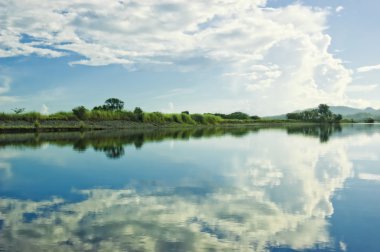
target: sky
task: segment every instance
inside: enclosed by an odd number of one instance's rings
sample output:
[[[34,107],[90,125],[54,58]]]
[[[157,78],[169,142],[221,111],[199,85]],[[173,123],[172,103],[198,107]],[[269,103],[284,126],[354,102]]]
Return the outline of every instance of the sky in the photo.
[[[280,114],[300,109],[315,107],[319,104],[342,105],[363,108],[369,107],[380,108],[380,31],[379,0],[306,0],[302,1],[284,0],[161,0],[105,0],[1,0],[0,5],[0,112],[8,112],[17,107],[44,113],[68,111],[81,104],[89,108],[102,104],[107,98],[114,97],[124,100],[126,109],[131,110],[137,106],[146,111],[179,112],[186,110],[192,112],[217,112],[228,113],[239,111],[261,116]]]

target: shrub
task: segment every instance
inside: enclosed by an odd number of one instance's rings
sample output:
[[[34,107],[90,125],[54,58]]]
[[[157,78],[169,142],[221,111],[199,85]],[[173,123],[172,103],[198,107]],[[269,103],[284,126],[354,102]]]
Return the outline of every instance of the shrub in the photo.
[[[198,114],[192,114],[191,117],[195,122],[201,124],[205,124],[205,120],[203,116],[204,115]]]
[[[218,123],[222,121],[222,118],[221,117],[210,114],[205,114],[203,115],[205,123],[208,124],[214,124]]]
[[[39,121],[37,120],[34,121],[34,126],[35,130],[38,130],[40,127],[41,126]]]
[[[52,120],[75,120],[78,118],[71,112],[59,112],[52,114],[48,117],[45,119]]]
[[[136,107],[133,112],[135,116],[135,118],[137,121],[141,121],[142,123],[143,119],[143,111],[140,107]]]
[[[171,114],[172,118],[173,118],[173,122],[179,123],[183,123],[182,118],[180,114]]]
[[[367,118],[365,121],[365,123],[373,123],[376,121],[372,118]]]
[[[141,121],[148,123],[164,123],[165,121],[165,119],[162,113],[158,112],[146,113],[144,111],[143,116],[143,120]]]
[[[163,114],[164,120],[167,122],[174,122],[173,118],[171,114]]]
[[[192,119],[190,115],[185,113],[181,113],[181,118],[184,123],[191,124],[196,124],[196,122]]]
[[[73,114],[78,118],[78,119],[83,120],[87,119],[88,115],[88,110],[83,106],[79,106],[77,107],[72,109]]]

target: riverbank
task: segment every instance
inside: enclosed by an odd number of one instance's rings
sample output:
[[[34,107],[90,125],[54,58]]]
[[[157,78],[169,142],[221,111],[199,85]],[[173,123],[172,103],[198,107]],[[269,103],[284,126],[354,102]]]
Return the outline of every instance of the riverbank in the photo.
[[[216,127],[238,127],[261,126],[273,126],[296,125],[315,125],[316,123],[292,121],[288,120],[264,120],[250,121],[242,120],[230,121],[225,121],[212,124],[191,124],[171,122],[157,123],[138,122],[122,120],[87,121],[69,120],[48,120],[33,122],[22,120],[16,120],[12,121],[0,121],[0,133],[19,133],[42,132],[60,132],[83,131],[111,130],[128,129],[132,130],[141,129],[178,128],[193,128]]]

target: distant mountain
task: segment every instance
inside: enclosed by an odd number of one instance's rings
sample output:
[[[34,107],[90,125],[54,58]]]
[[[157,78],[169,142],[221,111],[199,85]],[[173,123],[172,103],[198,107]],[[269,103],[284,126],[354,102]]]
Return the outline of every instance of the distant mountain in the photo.
[[[344,119],[348,119],[358,121],[362,121],[369,118],[373,118],[376,120],[380,120],[380,109],[378,110],[375,109],[370,107],[363,109],[354,108],[345,106],[330,106],[330,110],[335,114],[340,114],[342,115]],[[286,119],[286,114],[281,114],[283,115],[277,115],[265,117],[262,118],[273,119]],[[302,111],[298,110],[294,112],[300,112]]]
[[[361,109],[344,106],[331,106],[330,109],[333,113],[337,114],[341,114],[343,117],[357,114],[372,114],[378,116],[380,116],[380,110],[377,110],[369,107],[365,109]]]

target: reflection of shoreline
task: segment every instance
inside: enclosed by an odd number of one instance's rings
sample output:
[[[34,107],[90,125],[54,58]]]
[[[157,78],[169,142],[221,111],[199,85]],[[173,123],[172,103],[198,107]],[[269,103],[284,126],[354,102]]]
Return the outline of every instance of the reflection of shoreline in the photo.
[[[13,146],[29,148],[40,148],[46,144],[50,144],[60,146],[73,146],[74,150],[83,151],[90,147],[99,150],[117,146],[133,145],[137,148],[141,148],[145,142],[158,142],[169,139],[180,140],[185,140],[209,137],[217,137],[229,135],[236,137],[241,137],[251,133],[258,133],[259,131],[274,130],[285,130],[289,135],[298,134],[319,138],[321,142],[327,142],[333,136],[337,136],[342,137],[360,133],[371,134],[380,133],[380,126],[368,125],[346,125],[342,126],[338,125],[295,125],[283,127],[233,127],[231,128],[217,127],[180,129],[140,130],[93,131],[89,132],[44,133],[34,134],[30,133],[24,134],[0,134],[0,148],[4,148],[8,146]]]

